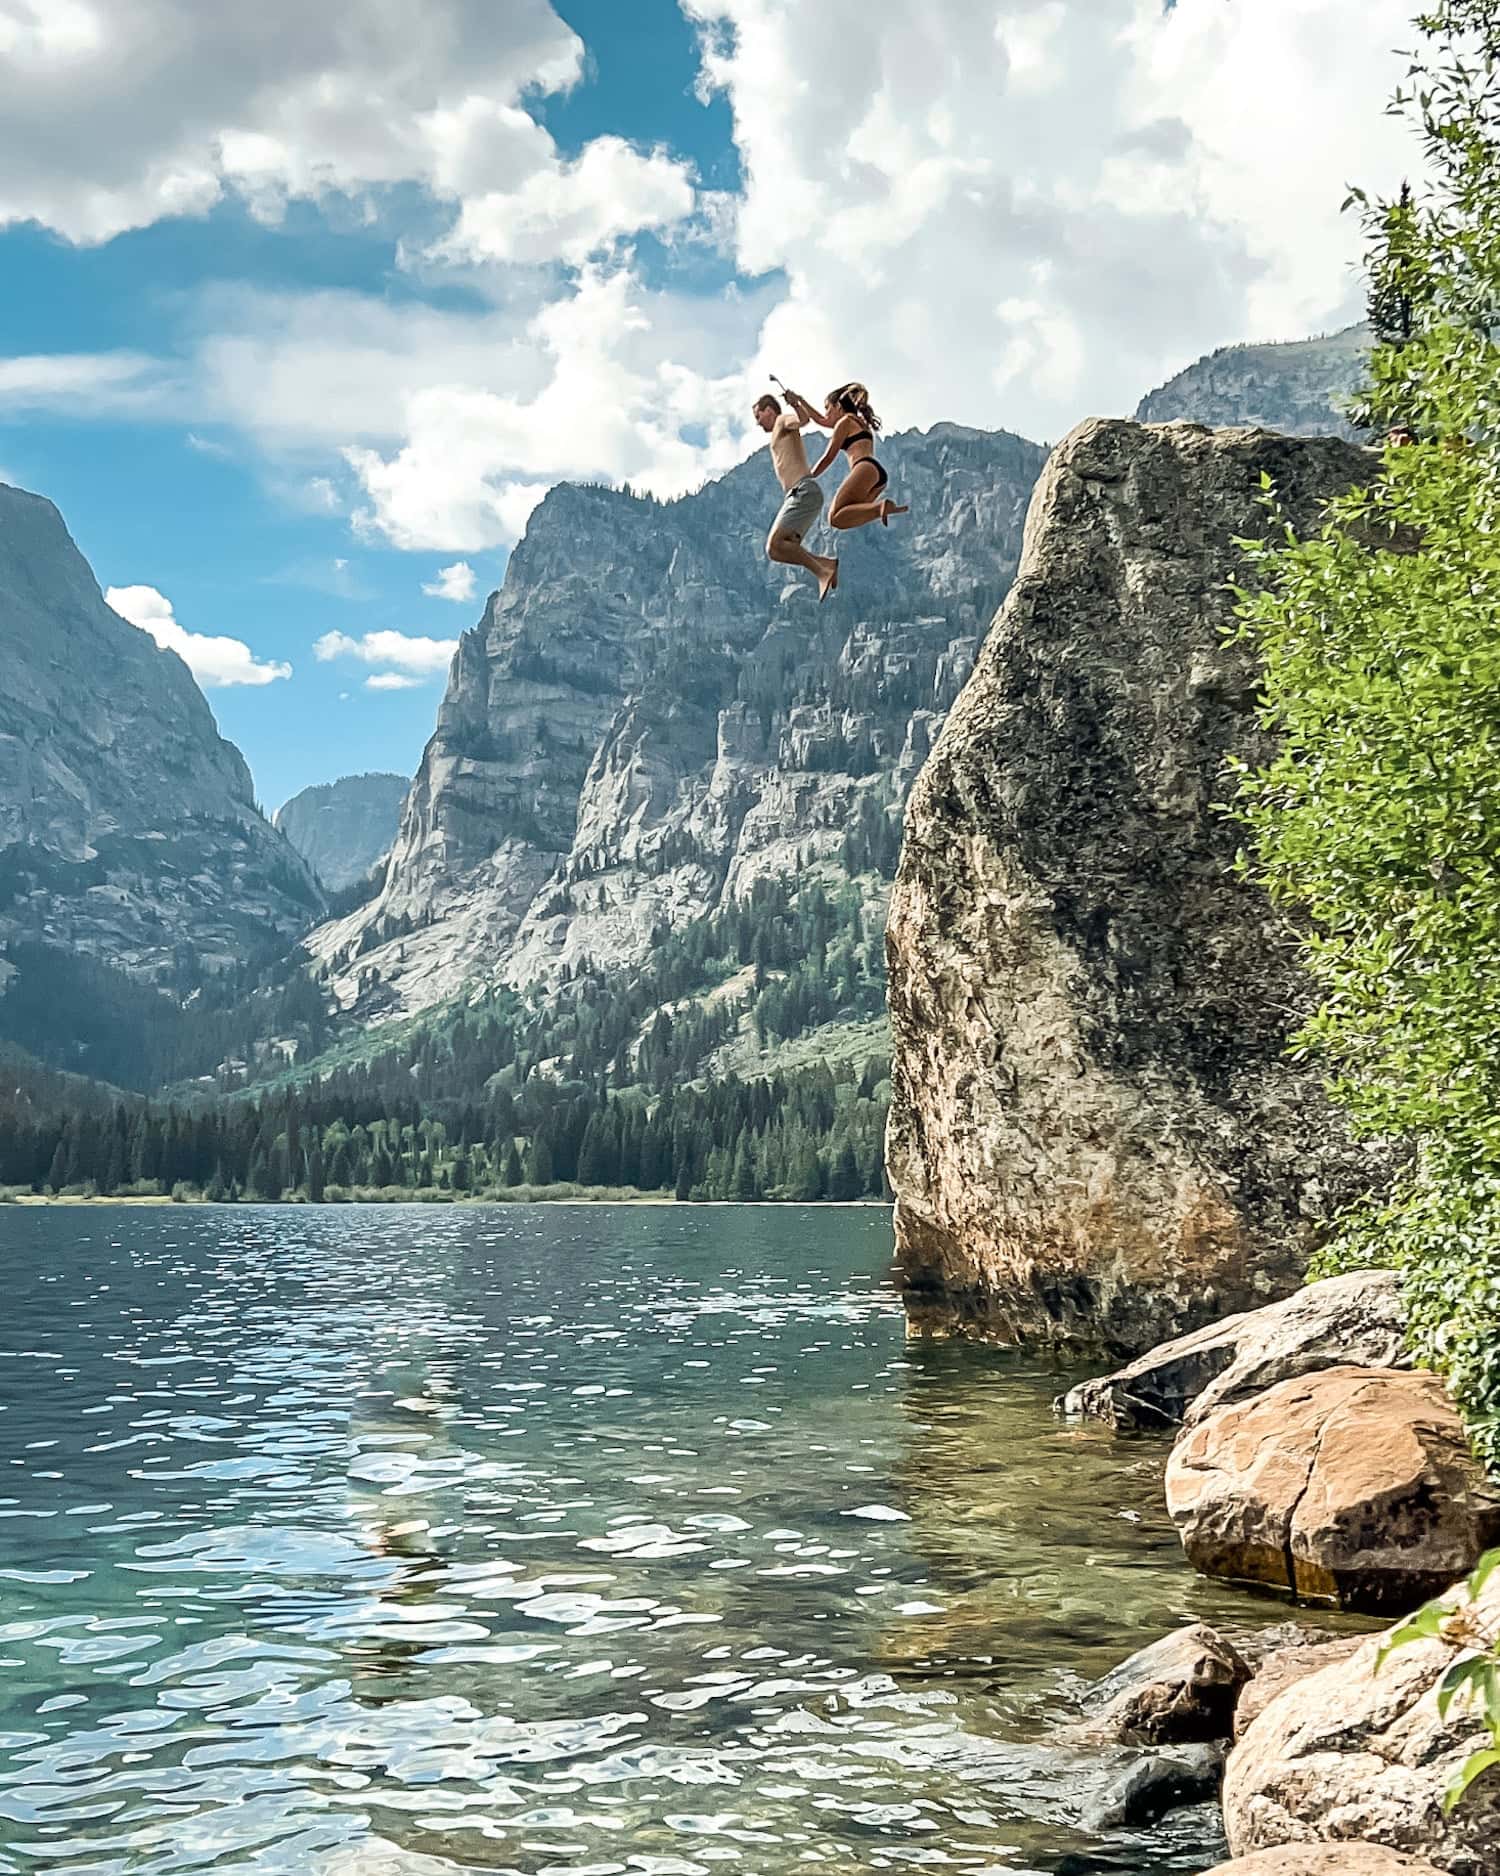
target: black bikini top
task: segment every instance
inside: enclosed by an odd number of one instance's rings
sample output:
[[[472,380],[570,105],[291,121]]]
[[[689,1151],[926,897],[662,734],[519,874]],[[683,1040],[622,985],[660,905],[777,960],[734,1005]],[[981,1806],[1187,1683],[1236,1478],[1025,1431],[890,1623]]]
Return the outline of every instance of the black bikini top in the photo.
[[[840,446],[841,450],[846,452],[850,450],[851,446],[862,441],[874,441],[873,432],[867,428],[851,434],[843,442]]]

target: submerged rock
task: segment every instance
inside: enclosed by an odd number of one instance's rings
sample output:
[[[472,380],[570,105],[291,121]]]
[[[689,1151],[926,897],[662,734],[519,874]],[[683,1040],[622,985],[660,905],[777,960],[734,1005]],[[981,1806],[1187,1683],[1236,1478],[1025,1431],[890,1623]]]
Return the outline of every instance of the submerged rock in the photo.
[[[1311,1284],[1276,1303],[1230,1317],[1156,1347],[1117,1372],[1082,1383],[1060,1398],[1059,1409],[1070,1417],[1097,1418],[1119,1430],[1141,1430],[1195,1422],[1220,1407],[1245,1400],[1281,1382],[1334,1365],[1382,1367],[1403,1366],[1404,1313],[1397,1276],[1387,1269],[1353,1272]]]
[[[1460,1698],[1440,1718],[1436,1698],[1438,1683],[1462,1651],[1441,1639],[1406,1644],[1392,1651],[1375,1671],[1384,1637],[1372,1636],[1350,1659],[1296,1683],[1269,1704],[1230,1754],[1224,1787],[1224,1817],[1230,1848],[1237,1855],[1267,1850],[1287,1860],[1267,1867],[1295,1872],[1304,1845],[1322,1840],[1363,1840],[1423,1856],[1452,1876],[1496,1876],[1500,1871],[1500,1776],[1484,1774],[1447,1814],[1442,1799],[1468,1756],[1488,1743],[1488,1733]],[[1500,1621],[1500,1575],[1482,1593],[1477,1615],[1492,1630]],[[1376,1875],[1378,1863],[1346,1867]]]
[[[1250,1669],[1231,1643],[1206,1624],[1192,1624],[1173,1632],[1131,1656],[1092,1690],[1089,1704],[1094,1710],[1086,1729],[1095,1737],[1151,1744],[1202,1742],[1228,1737],[1239,1691],[1250,1678]]]
[[[1311,995],[1283,922],[1234,867],[1239,831],[1220,812],[1226,758],[1270,753],[1255,714],[1257,671],[1249,648],[1225,640],[1233,605],[1228,582],[1247,578],[1235,538],[1266,531],[1260,480],[1268,474],[1297,526],[1312,526],[1327,500],[1371,472],[1371,454],[1338,441],[1108,420],[1082,424],[1053,453],[1031,504],[1018,579],[912,792],[887,938],[895,1050],[889,1147],[901,1276],[914,1329],[1099,1347],[1123,1355],[1294,1288],[1323,1218],[1379,1178],[1378,1158],[1350,1139],[1313,1070],[1288,1061],[1285,1046]]]
[[[1248,1402],[1220,1409],[1181,1435],[1165,1472],[1167,1505],[1191,1562],[1205,1574],[1289,1589],[1303,1600],[1374,1612],[1411,1609],[1468,1571],[1488,1545],[1500,1540],[1500,1496],[1487,1484],[1441,1381],[1429,1373],[1341,1367],[1281,1384]]]
[[[1100,1798],[1086,1807],[1080,1820],[1086,1830],[1096,1833],[1141,1826],[1152,1822],[1174,1809],[1212,1799],[1219,1790],[1224,1764],[1223,1745],[1205,1743],[1143,1754],[1115,1777]]]

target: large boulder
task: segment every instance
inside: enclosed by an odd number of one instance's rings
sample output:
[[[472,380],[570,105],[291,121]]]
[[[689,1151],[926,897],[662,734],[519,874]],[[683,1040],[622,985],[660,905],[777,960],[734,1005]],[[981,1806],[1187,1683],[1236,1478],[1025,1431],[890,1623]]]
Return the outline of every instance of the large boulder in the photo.
[[[1345,1366],[1283,1383],[1250,1401],[1220,1409],[1180,1435],[1167,1464],[1167,1505],[1191,1562],[1206,1574],[1289,1589],[1304,1601],[1376,1612],[1410,1609],[1466,1572],[1490,1544],[1500,1541],[1500,1498],[1484,1478],[1441,1381],[1432,1374]]]
[[[1228,1737],[1240,1689],[1250,1680],[1251,1671],[1233,1645],[1206,1624],[1192,1624],[1172,1632],[1134,1654],[1090,1690],[1088,1731],[1095,1736],[1124,1742],[1160,1745],[1210,1741]]]
[[[1339,1844],[1309,1844],[1256,1853],[1216,1866],[1205,1876],[1442,1876],[1434,1864],[1372,1843],[1347,1843]]]
[[[1097,1418],[1119,1430],[1142,1430],[1195,1422],[1220,1407],[1247,1399],[1281,1382],[1337,1364],[1386,1367],[1403,1365],[1404,1313],[1397,1276],[1389,1270],[1367,1270],[1324,1279],[1260,1309],[1239,1313],[1156,1347],[1117,1372],[1084,1382],[1059,1398],[1059,1409],[1070,1417]]]
[[[1500,1871],[1500,1774],[1484,1773],[1449,1814],[1444,1812],[1444,1796],[1469,1755],[1489,1743],[1489,1735],[1461,1698],[1450,1706],[1446,1720],[1438,1714],[1436,1691],[1446,1671],[1465,1651],[1460,1644],[1440,1638],[1401,1645],[1375,1666],[1385,1638],[1371,1636],[1350,1659],[1296,1683],[1267,1706],[1230,1754],[1223,1795],[1225,1826],[1232,1853],[1273,1852],[1288,1859],[1274,1868],[1295,1870],[1304,1844],[1366,1840],[1424,1857],[1451,1876],[1496,1876]],[[1500,1625],[1499,1574],[1486,1585],[1476,1614],[1491,1630]]]
[[[1082,1346],[1121,1356],[1294,1289],[1325,1218],[1378,1179],[1378,1156],[1351,1140],[1313,1068],[1289,1061],[1285,1047],[1312,994],[1283,921],[1234,866],[1240,831],[1221,813],[1225,759],[1271,753],[1256,715],[1257,669],[1251,648],[1230,641],[1231,583],[1250,576],[1235,539],[1267,531],[1261,477],[1269,475],[1296,526],[1314,526],[1327,500],[1373,472],[1373,456],[1339,440],[1108,420],[1082,424],[1054,450],[1031,503],[1018,579],[912,792],[887,932],[894,1047],[888,1154],[902,1280],[913,1330]]]

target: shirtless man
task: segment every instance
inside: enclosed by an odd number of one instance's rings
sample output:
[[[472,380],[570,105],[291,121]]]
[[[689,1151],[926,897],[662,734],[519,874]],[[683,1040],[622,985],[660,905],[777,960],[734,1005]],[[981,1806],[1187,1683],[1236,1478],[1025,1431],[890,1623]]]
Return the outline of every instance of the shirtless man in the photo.
[[[784,411],[779,400],[767,392],[754,405],[755,422],[769,435],[772,463],[785,495],[771,528],[765,551],[772,562],[801,566],[813,573],[818,582],[820,602],[838,587],[838,559],[814,554],[803,546],[804,537],[818,519],[824,500],[820,485],[811,475],[801,432],[803,416]]]

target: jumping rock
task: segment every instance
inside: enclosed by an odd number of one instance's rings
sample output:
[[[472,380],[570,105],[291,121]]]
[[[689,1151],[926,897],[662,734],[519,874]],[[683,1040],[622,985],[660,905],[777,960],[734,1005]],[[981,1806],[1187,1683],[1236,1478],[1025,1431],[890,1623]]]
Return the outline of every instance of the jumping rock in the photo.
[[[1180,1435],[1165,1472],[1167,1503],[1191,1563],[1205,1574],[1289,1589],[1304,1601],[1378,1613],[1407,1610],[1453,1583],[1500,1537],[1500,1498],[1486,1482],[1440,1379],[1428,1373],[1342,1366],[1281,1384],[1247,1402],[1220,1409]]]
[[[1500,1876],[1500,1775],[1483,1773],[1451,1812],[1444,1813],[1443,1798],[1468,1756],[1490,1742],[1487,1731],[1460,1698],[1441,1719],[1436,1702],[1438,1683],[1463,1650],[1443,1638],[1405,1644],[1391,1651],[1376,1672],[1383,1636],[1369,1637],[1349,1659],[1295,1683],[1267,1706],[1230,1754],[1223,1795],[1225,1826],[1232,1853],[1269,1852],[1287,1860],[1266,1866],[1294,1872],[1311,1843],[1375,1843],[1422,1857],[1452,1876]],[[1476,1614],[1492,1630],[1500,1621],[1500,1575],[1485,1586]],[[1378,1872],[1381,1865],[1351,1863],[1348,1870]]]
[[[1059,1398],[1059,1409],[1068,1416],[1099,1419],[1123,1432],[1194,1423],[1220,1407],[1241,1401],[1284,1381],[1337,1364],[1382,1367],[1402,1366],[1404,1318],[1397,1277],[1390,1271],[1370,1270],[1350,1273],[1311,1284],[1276,1303],[1222,1319],[1208,1327],[1156,1347],[1117,1372],[1083,1383]]]
[[[1098,1833],[1147,1825],[1174,1809],[1211,1800],[1219,1791],[1224,1765],[1223,1744],[1198,1743],[1173,1750],[1144,1753],[1114,1779],[1099,1800],[1086,1809],[1080,1821],[1087,1832]]]
[[[1250,576],[1236,539],[1266,530],[1261,479],[1269,475],[1295,526],[1314,528],[1327,500],[1371,474],[1371,454],[1334,439],[1096,419],[1078,427],[1054,450],[1031,502],[1018,578],[912,792],[886,936],[894,1051],[888,1153],[901,1277],[914,1330],[1093,1348],[1121,1357],[1295,1289],[1323,1220],[1380,1179],[1380,1155],[1350,1137],[1313,1068],[1288,1060],[1286,1045],[1313,994],[1284,923],[1234,864],[1239,833],[1219,810],[1226,757],[1262,761],[1272,750],[1256,711],[1258,673],[1252,647],[1229,641],[1233,582]]]

